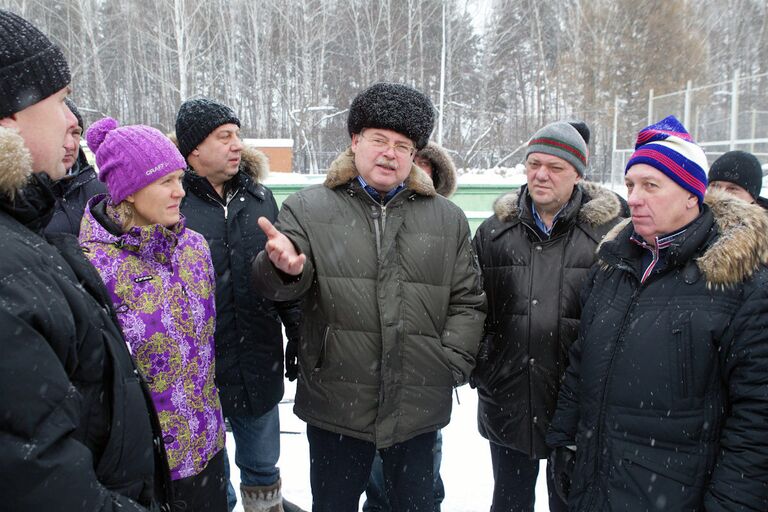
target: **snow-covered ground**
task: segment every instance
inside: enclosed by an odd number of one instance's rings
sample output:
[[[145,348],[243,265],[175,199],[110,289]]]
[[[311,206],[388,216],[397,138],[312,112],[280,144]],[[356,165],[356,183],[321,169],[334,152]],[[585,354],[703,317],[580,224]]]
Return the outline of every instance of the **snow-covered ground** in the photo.
[[[476,420],[477,393],[467,385],[458,389],[458,403],[454,394],[452,421],[443,431],[443,457],[441,473],[446,490],[446,497],[442,507],[442,512],[486,512],[490,507],[493,485],[490,456],[487,441],[477,433]],[[281,457],[279,463],[283,484],[283,495],[306,510],[311,511],[311,493],[309,479],[309,458],[305,423],[293,414],[293,398],[295,391],[295,383],[286,382],[286,396],[279,406],[281,426]],[[544,475],[544,464],[542,464],[536,491],[537,499],[535,512],[548,511],[546,485]],[[234,441],[228,433],[227,446],[233,482],[237,489],[239,482],[239,471],[234,462]],[[239,501],[236,511],[243,512]]]

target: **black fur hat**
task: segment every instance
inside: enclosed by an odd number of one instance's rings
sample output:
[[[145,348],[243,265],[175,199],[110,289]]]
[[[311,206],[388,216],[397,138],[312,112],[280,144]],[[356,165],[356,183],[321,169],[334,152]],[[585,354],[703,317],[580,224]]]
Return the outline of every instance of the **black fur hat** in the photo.
[[[392,130],[409,138],[418,150],[426,146],[434,125],[434,108],[431,101],[426,95],[415,89],[406,85],[382,82],[373,85],[356,96],[350,107],[348,119],[348,129],[350,136],[360,132],[366,128],[378,128]]]

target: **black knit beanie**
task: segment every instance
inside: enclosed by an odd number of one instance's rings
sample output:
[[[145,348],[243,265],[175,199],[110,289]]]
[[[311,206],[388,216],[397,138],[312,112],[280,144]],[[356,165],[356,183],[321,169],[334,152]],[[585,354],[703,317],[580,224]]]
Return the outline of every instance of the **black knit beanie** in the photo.
[[[736,150],[734,151],[726,152],[714,161],[710,168],[708,178],[709,182],[716,181],[723,181],[737,184],[747,191],[756,201],[759,196],[762,186],[762,170],[760,162],[752,153]]]
[[[209,134],[222,125],[231,123],[240,126],[240,121],[237,115],[230,107],[206,98],[188,100],[181,105],[176,119],[175,128],[179,149],[185,159]]]
[[[405,85],[384,82],[375,84],[357,95],[351,103],[348,118],[348,129],[350,136],[360,132],[366,128],[376,128],[392,130],[409,138],[418,150],[426,146],[434,125],[434,108],[431,101],[427,96],[413,88]]]
[[[62,51],[49,40],[41,31],[24,19],[9,11],[0,9],[0,118],[5,118],[43,100],[67,86],[71,80],[70,70]]]

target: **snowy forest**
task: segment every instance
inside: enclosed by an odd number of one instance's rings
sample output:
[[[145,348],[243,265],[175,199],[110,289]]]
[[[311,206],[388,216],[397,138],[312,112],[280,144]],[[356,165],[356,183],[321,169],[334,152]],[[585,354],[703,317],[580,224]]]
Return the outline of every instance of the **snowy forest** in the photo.
[[[346,109],[357,91],[378,80],[407,83],[427,92],[443,113],[433,138],[443,141],[461,167],[486,167],[499,164],[543,124],[556,119],[582,119],[593,127],[593,166],[610,151],[616,97],[621,98],[618,137],[622,145],[630,144],[636,131],[646,124],[648,91],[669,92],[684,89],[687,81],[702,83],[728,80],[736,70],[748,76],[768,71],[768,2],[764,0],[311,0],[67,0],[0,0],[0,4],[34,21],[64,49],[73,70],[73,97],[89,123],[106,114],[126,123],[143,123],[172,131],[178,105],[191,96],[208,96],[231,105],[242,117],[244,137],[294,139],[295,170],[321,169],[347,144]]]

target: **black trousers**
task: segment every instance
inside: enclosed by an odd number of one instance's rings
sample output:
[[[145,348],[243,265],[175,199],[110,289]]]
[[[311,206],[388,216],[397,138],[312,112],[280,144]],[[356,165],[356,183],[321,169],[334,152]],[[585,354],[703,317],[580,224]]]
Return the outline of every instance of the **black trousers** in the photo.
[[[494,479],[494,490],[490,512],[533,512],[535,500],[535,486],[539,471],[540,460],[530,459],[525,453],[490,442],[490,447]],[[547,470],[547,484],[549,499],[549,508],[551,512],[567,512],[567,506],[556,493],[554,485]]]
[[[227,483],[225,476],[224,458],[227,450],[222,449],[211,459],[202,472],[196,475],[173,481],[172,486],[174,495],[173,512],[228,512],[227,498],[226,493]]]
[[[313,512],[357,512],[360,498],[367,485],[376,448],[373,443],[334,433],[309,425],[307,429],[310,451],[310,476],[313,499]],[[433,512],[434,501],[433,450],[436,432],[429,432],[379,451],[383,464],[385,490],[393,512]]]

